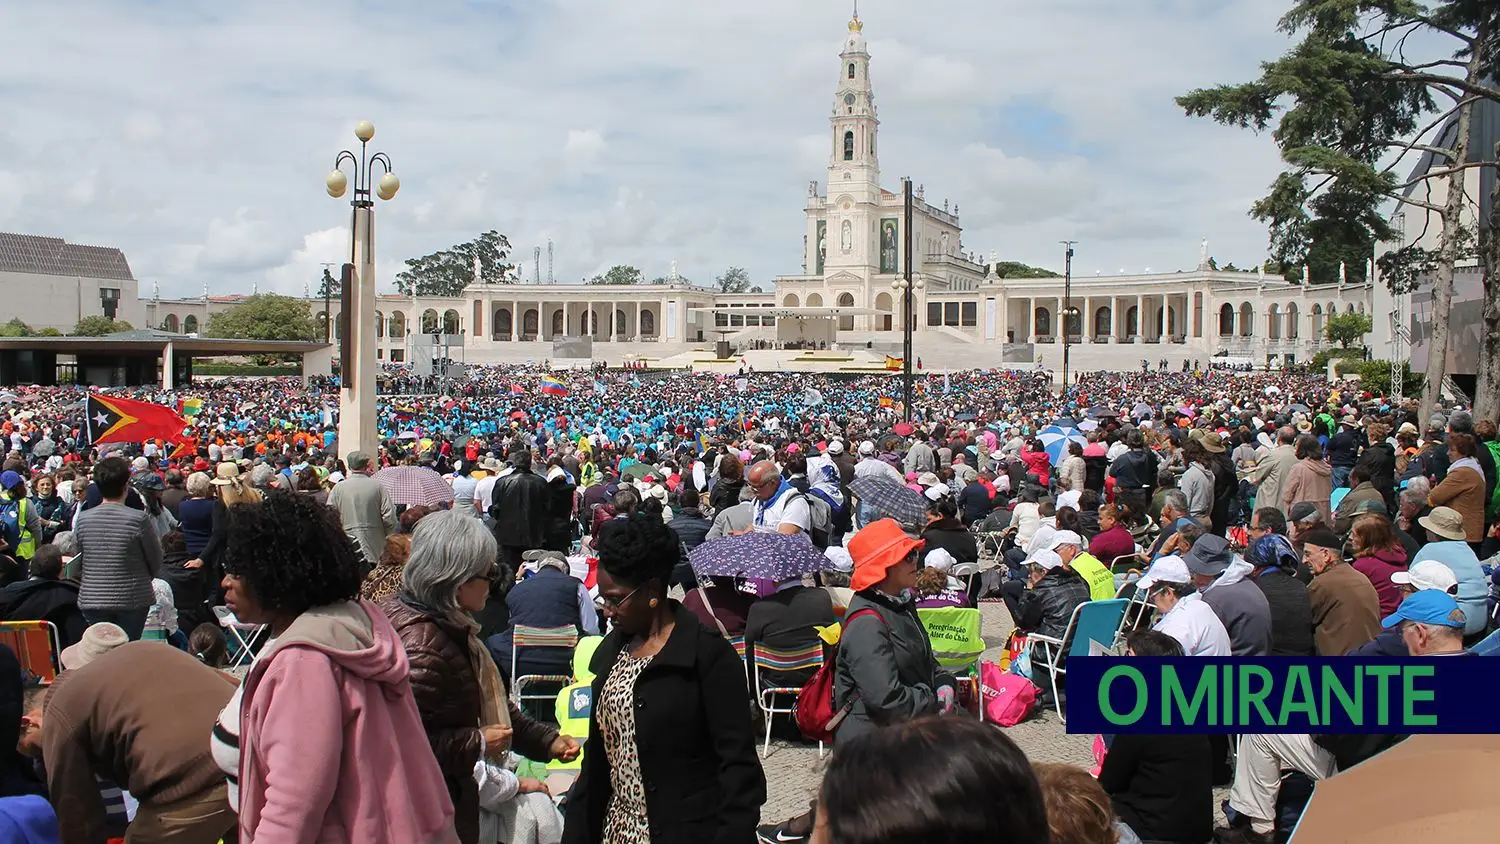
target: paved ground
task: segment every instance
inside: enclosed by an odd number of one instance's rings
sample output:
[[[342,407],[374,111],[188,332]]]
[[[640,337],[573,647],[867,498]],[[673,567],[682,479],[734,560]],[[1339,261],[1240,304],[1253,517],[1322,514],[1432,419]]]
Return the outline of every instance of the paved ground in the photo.
[[[763,760],[768,786],[768,799],[762,810],[763,822],[776,822],[805,811],[821,779],[826,758],[820,762],[816,746],[773,739],[769,756]],[[1088,767],[1092,766],[1092,735],[1067,735],[1054,710],[1048,709],[1045,714],[1008,729],[1008,733],[1033,760],[1063,762]],[[1013,624],[1003,603],[981,603],[982,633],[989,648],[984,655],[985,660],[996,660]]]

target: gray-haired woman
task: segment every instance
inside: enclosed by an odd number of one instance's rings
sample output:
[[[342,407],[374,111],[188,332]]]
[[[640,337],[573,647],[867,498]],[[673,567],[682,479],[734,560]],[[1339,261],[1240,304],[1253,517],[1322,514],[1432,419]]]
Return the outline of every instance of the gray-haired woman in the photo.
[[[498,576],[498,549],[494,537],[481,522],[454,511],[438,511],[423,518],[413,530],[410,555],[403,574],[403,588],[398,595],[380,604],[396,629],[409,658],[411,687],[425,728],[455,808],[456,829],[463,844],[480,842],[480,804],[476,768],[484,760],[504,760],[511,749],[533,760],[576,759],[580,745],[549,726],[533,721],[507,699],[497,668],[477,636],[478,627],[469,614],[484,608],[492,579]],[[517,789],[534,791],[543,787],[534,781],[520,781]]]

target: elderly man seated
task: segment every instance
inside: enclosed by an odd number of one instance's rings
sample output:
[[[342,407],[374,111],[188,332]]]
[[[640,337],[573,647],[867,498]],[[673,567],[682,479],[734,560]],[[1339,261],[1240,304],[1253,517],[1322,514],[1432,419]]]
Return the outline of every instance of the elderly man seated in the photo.
[[[1274,839],[1274,815],[1283,770],[1296,770],[1317,782],[1370,757],[1401,740],[1404,736],[1361,735],[1355,736],[1291,734],[1263,735],[1243,735],[1239,741],[1235,777],[1229,796],[1229,807],[1250,821],[1246,826],[1216,829],[1216,840],[1222,844],[1270,844]],[[1398,629],[1411,655],[1420,657],[1463,655],[1464,614],[1451,594],[1441,590],[1425,589],[1409,595],[1394,612],[1381,623],[1385,629]]]

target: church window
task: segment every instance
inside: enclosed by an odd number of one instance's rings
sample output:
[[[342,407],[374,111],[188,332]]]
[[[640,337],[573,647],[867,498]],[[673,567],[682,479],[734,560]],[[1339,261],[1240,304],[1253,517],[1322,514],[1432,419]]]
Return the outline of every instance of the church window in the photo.
[[[843,159],[850,162],[854,156],[854,134],[852,130],[844,133],[844,142]]]
[[[847,73],[847,79],[855,79],[856,73],[856,65],[852,62],[848,64]]]
[[[930,326],[939,326],[942,324],[943,312],[943,305],[939,302],[928,302],[928,317],[927,324]]]

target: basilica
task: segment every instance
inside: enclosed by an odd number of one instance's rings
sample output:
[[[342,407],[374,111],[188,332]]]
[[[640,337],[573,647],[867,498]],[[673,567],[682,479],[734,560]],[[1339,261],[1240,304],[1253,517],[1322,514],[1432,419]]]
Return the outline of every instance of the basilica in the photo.
[[[665,362],[702,355],[721,340],[743,349],[790,344],[887,352],[900,350],[908,291],[917,353],[951,366],[1058,365],[1065,338],[1076,368],[1132,367],[1140,360],[1180,362],[1226,358],[1255,363],[1304,361],[1327,344],[1323,325],[1329,314],[1369,311],[1373,303],[1371,282],[1308,286],[1256,273],[1212,269],[1204,247],[1191,271],[1073,278],[999,278],[993,251],[987,259],[965,245],[958,205],[928,203],[924,185],[904,179],[883,186],[879,158],[879,115],[864,22],[855,15],[840,41],[827,130],[829,161],[821,180],[809,182],[803,214],[803,260],[800,272],[775,277],[771,292],[726,294],[676,281],[628,286],[474,282],[457,297],[378,296],[375,330],[378,356],[385,362],[412,361],[417,346],[440,342],[448,357],[475,362],[549,360],[559,340],[589,349],[594,360],[634,357]],[[127,268],[99,280],[101,298],[114,297],[121,318],[170,332],[193,333],[213,313],[233,306],[242,296],[143,297]],[[68,326],[100,304],[72,269],[59,282],[70,296],[77,285],[77,310],[60,321]],[[343,332],[337,302],[310,299],[312,310],[334,339]],[[40,284],[35,262],[9,267],[0,249],[0,289],[21,274]],[[910,290],[902,285],[907,267],[905,193],[912,192]],[[46,249],[89,250],[47,238]]]

